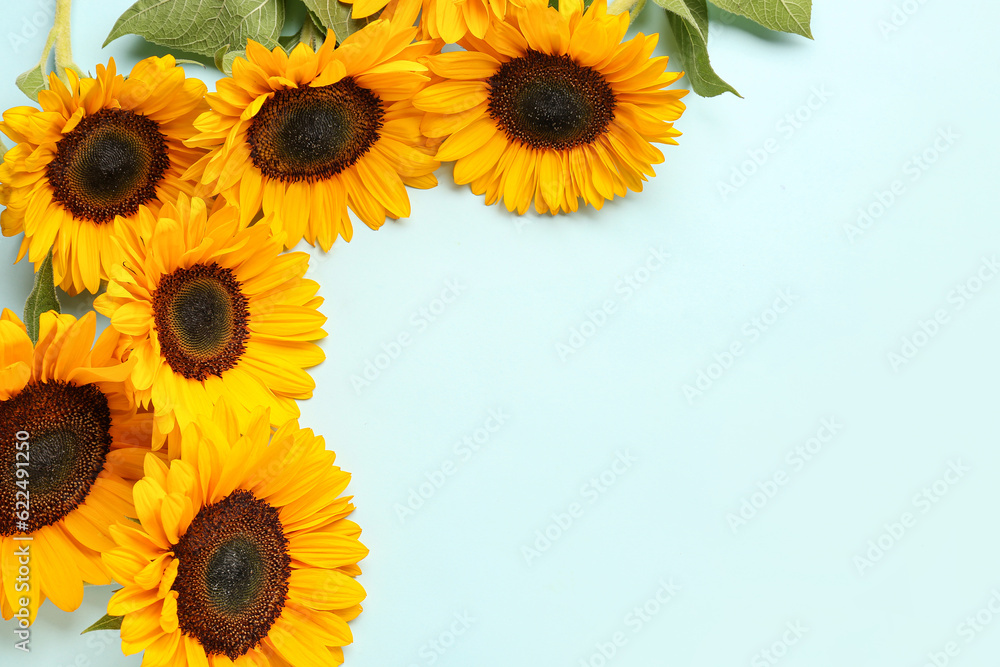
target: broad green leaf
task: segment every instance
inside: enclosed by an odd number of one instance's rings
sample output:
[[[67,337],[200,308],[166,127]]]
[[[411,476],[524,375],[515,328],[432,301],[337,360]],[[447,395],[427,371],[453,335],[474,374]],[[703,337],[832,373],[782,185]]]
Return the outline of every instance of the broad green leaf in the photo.
[[[745,17],[765,27],[773,30],[797,34],[812,39],[810,25],[812,0],[712,0],[713,4],[732,13]]]
[[[50,310],[61,311],[54,283],[52,264],[52,255],[51,250],[46,258],[42,261],[35,274],[33,287],[26,301],[24,311],[24,321],[29,337],[33,342],[37,342],[39,334],[39,320],[41,315]]]
[[[705,0],[653,0],[655,4],[686,21],[690,28],[695,32],[702,42],[707,42],[709,30],[707,7]]]
[[[45,73],[45,68],[42,64],[38,64],[33,68],[17,76],[15,83],[20,90],[33,101],[38,102],[38,93],[42,90],[46,88],[47,84]]]
[[[712,97],[729,92],[741,97],[736,90],[715,73],[710,63],[706,41],[691,23],[674,12],[667,11],[668,21],[679,50],[679,55],[687,76],[695,92],[704,97]],[[696,23],[707,26],[707,7],[706,0],[684,0]]]
[[[81,632],[81,634],[99,630],[120,630],[123,618],[123,616],[112,616],[106,614],[100,619]]]
[[[284,22],[284,0],[139,0],[120,16],[103,46],[126,34],[137,34],[156,44],[213,57],[222,48],[230,45],[244,47],[250,38],[270,49],[275,47]]]
[[[303,0],[306,6],[319,23],[319,24],[335,33],[338,44],[343,42],[347,37],[378,18],[377,13],[359,20],[351,17],[353,5],[334,0]]]

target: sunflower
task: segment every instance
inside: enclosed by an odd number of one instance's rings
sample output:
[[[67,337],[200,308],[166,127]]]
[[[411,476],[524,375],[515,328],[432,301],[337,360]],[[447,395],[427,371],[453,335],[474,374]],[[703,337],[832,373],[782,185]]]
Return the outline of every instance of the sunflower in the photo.
[[[281,254],[282,238],[271,236],[265,225],[240,228],[239,211],[226,204],[209,213],[203,200],[181,195],[176,204],[166,204],[156,213],[142,208],[134,220],[117,219],[116,232],[124,263],[113,270],[107,291],[96,299],[93,306],[111,319],[111,327],[131,338],[129,355],[135,364],[130,377],[138,404],[154,411],[153,447],[159,448],[169,434],[211,409],[223,396],[235,399],[243,424],[249,416],[250,406],[268,406],[277,424],[299,416],[296,398],[309,398],[316,384],[304,370],[323,361],[323,351],[313,342],[325,336],[317,282],[302,278],[308,267],[308,254],[299,252]]]
[[[71,611],[81,605],[84,583],[107,584],[111,580],[99,554],[112,546],[109,527],[133,513],[132,484],[141,477],[143,456],[150,451],[151,417],[137,413],[124,383],[132,365],[118,360],[121,347],[118,332],[106,329],[94,344],[96,317],[92,311],[81,319],[49,312],[41,315],[38,344],[33,345],[22,322],[6,308],[0,317],[0,610],[5,620],[27,608],[29,623],[46,597],[62,610]]]
[[[523,0],[467,0],[421,0],[421,27],[425,35],[449,43],[456,43],[468,33],[483,39],[491,22],[504,20],[510,6],[521,6]],[[390,0],[343,0],[348,4],[353,5],[352,15],[355,19],[371,16],[390,4]]]
[[[427,82],[426,68],[415,60],[435,50],[433,42],[412,43],[418,31],[412,25],[416,7],[373,22],[351,35],[337,49],[332,32],[317,51],[301,43],[288,56],[280,46],[271,51],[253,41],[248,42],[246,59],[235,59],[232,78],[219,80],[216,93],[207,96],[211,109],[196,120],[197,133],[186,144],[210,149],[186,174],[240,207],[245,225],[263,208],[264,220],[277,233],[285,233],[287,248],[303,239],[328,251],[338,235],[349,241],[353,235],[348,207],[371,229],[378,229],[387,217],[396,219],[410,215],[410,204],[404,185],[427,189],[438,183],[432,173],[438,164],[425,149],[419,127],[422,114],[412,107],[411,98]]]
[[[353,641],[347,622],[359,615],[365,591],[355,579],[367,550],[359,541],[360,527],[345,518],[354,509],[349,497],[341,497],[351,476],[334,465],[335,453],[325,449],[323,439],[290,420],[271,433],[267,411],[256,409],[247,428],[241,430],[226,403],[219,403],[211,416],[186,426],[181,437],[181,455],[167,466],[155,457],[146,457],[145,477],[134,486],[134,499],[140,525],[124,523],[110,529],[117,546],[103,556],[115,580],[124,586],[109,601],[108,614],[123,617],[120,633],[125,655],[145,650],[142,665],[266,667],[337,665],[344,661],[341,647]]]
[[[0,203],[7,206],[0,216],[4,236],[25,232],[17,261],[26,256],[37,266],[52,249],[55,282],[72,295],[85,289],[95,293],[119,259],[111,239],[116,215],[133,220],[142,204],[154,208],[183,192],[192,193],[194,185],[179,178],[203,152],[186,147],[182,142],[194,133],[193,121],[205,108],[205,84],[196,79],[187,79],[172,55],[141,60],[126,78],[117,74],[113,58],[106,69],[98,64],[96,78],[79,79],[72,70],[67,70],[68,88],[53,74],[49,77],[50,89],[39,92],[40,110],[30,107],[18,107],[5,111],[0,129],[18,145],[7,152],[0,168],[0,181],[8,186],[0,189]]]
[[[447,80],[427,87],[415,96],[414,106],[427,112],[421,128],[431,138],[447,137],[436,154],[440,161],[455,161],[454,177],[457,184],[471,184],[472,192],[486,195],[487,205],[502,199],[508,210],[523,214],[533,202],[537,212],[577,211],[580,198],[600,210],[606,200],[642,189],[642,183],[664,157],[650,142],[676,144],[673,122],[683,113],[685,90],[662,90],[682,75],[665,71],[667,57],[650,58],[658,37],[639,35],[622,43],[629,24],[628,14],[608,15],[604,2],[594,2],[585,13],[581,0],[562,0],[558,10],[536,0],[503,21],[492,24],[483,40],[468,35],[462,44],[469,50],[432,55],[423,60],[433,73]]]

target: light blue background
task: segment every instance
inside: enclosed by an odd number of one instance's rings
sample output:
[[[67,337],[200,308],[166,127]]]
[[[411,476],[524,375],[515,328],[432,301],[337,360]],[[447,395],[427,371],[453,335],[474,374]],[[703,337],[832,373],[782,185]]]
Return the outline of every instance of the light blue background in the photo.
[[[363,563],[368,598],[346,658],[352,667],[602,665],[601,645],[624,639],[606,665],[920,667],[955,643],[947,664],[972,667],[998,664],[1000,620],[987,606],[1000,584],[1000,453],[997,446],[1000,278],[975,283],[984,261],[1000,255],[997,221],[998,77],[995,29],[1000,12],[992,3],[901,0],[818,1],[814,9],[814,41],[761,31],[742,21],[714,21],[711,37],[713,64],[745,97],[687,98],[689,109],[676,126],[685,133],[644,193],[572,216],[515,218],[450,183],[449,168],[439,170],[440,188],[411,193],[414,216],[375,233],[360,225],[354,240],[313,261],[329,320],[315,398],[302,404],[303,423],[324,434],[349,472],[369,556]],[[93,588],[72,616],[46,604],[33,631],[30,657],[13,651],[12,623],[1,623],[0,661],[33,666],[139,665],[139,657],[121,658],[115,635],[76,634],[102,613],[110,588]],[[131,36],[99,48],[111,25],[131,0],[76,0],[73,17],[75,60],[85,68],[115,55],[121,72],[154,49]],[[25,103],[12,80],[37,59],[44,30],[18,49],[1,39],[0,107]],[[18,310],[29,288],[30,267],[4,268],[0,302]],[[403,333],[412,340],[360,393],[350,381]],[[895,370],[888,356],[938,314],[945,321],[910,360]],[[397,513],[413,491],[450,464],[455,472],[405,521]],[[3,31],[16,36],[46,2],[5,2]],[[846,228],[897,182],[893,203],[853,243]],[[484,426],[491,410],[502,410],[505,421],[472,456],[455,444]],[[793,451],[814,437],[825,419],[842,426],[810,461],[799,464]],[[424,326],[418,309],[432,308],[450,280],[462,293]],[[564,360],[557,349],[582,327],[593,336]],[[938,484],[936,502],[919,499],[956,461],[968,471]],[[857,562],[880,537],[889,550],[869,568]],[[730,526],[744,500],[762,505],[744,526]],[[601,327],[583,325],[608,299],[616,309]],[[691,402],[683,387],[696,384],[700,371],[717,377]],[[535,559],[524,553],[546,529],[556,537]],[[637,28],[663,30],[662,13],[651,7]],[[753,171],[734,192],[719,192],[735,170]],[[13,262],[17,240],[0,241],[0,266]],[[670,254],[666,264],[646,273],[651,247]],[[743,345],[728,369],[713,365],[735,342]],[[575,503],[578,515],[564,531],[554,521]],[[619,474],[609,472],[619,452],[636,460]],[[680,588],[667,603],[656,602],[663,581]],[[793,304],[780,314],[768,311],[783,292]],[[970,301],[954,290],[970,282],[981,288]],[[898,538],[884,533],[902,518],[913,515]],[[925,153],[935,161],[922,171],[913,160]],[[629,295],[624,278],[647,280]],[[898,31],[882,33],[897,9]],[[614,480],[599,493],[589,480]],[[979,631],[965,621],[981,612]],[[645,621],[633,610],[649,604]]]

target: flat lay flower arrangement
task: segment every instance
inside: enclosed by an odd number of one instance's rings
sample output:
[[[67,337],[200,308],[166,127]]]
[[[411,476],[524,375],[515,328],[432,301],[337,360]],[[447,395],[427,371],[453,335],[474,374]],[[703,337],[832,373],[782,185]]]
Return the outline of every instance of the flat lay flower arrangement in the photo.
[[[304,21],[286,36],[284,0],[140,0],[114,23],[107,40],[134,33],[187,57],[201,56],[224,72],[212,93],[172,55],[146,58],[124,73],[113,60],[80,68],[70,55],[69,0],[59,0],[40,64],[18,78],[18,85],[37,105],[7,109],[0,128],[8,140],[0,171],[0,225],[35,269],[35,284],[20,317],[7,307],[0,318],[0,613],[16,622],[20,650],[30,650],[31,624],[43,603],[71,613],[81,605],[85,584],[114,584],[105,615],[89,629],[119,631],[124,654],[143,653],[142,665],[340,665],[363,599],[359,563],[368,552],[350,515],[349,477],[321,437],[299,422],[299,405],[316,387],[307,370],[323,361],[324,315],[316,281],[305,279],[309,255],[288,250],[303,242],[324,249],[351,241],[356,221],[372,229],[412,214],[407,188],[434,188],[442,164],[487,205],[501,202],[511,214],[571,214],[641,190],[664,156],[654,144],[675,144],[685,95],[665,56],[654,56],[658,35],[628,35],[631,19],[655,9],[641,0],[553,0],[305,0]],[[711,70],[707,54],[708,10],[705,0],[655,0],[693,90],[706,97],[736,90]],[[715,0],[716,6],[772,29],[809,36],[810,0]],[[58,292],[95,294],[94,309],[111,320],[100,333],[94,311],[79,318],[60,313]],[[46,69],[53,48],[56,71]]]

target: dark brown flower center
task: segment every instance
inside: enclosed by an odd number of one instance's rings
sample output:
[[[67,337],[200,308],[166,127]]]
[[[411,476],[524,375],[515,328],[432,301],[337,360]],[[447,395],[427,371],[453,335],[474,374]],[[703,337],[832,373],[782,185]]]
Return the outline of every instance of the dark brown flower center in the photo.
[[[273,97],[264,103],[248,129],[247,138],[253,163],[267,177],[287,182],[323,180],[337,174],[351,166],[378,141],[385,116],[380,98],[349,77],[328,86],[295,88],[276,91]]]
[[[53,189],[53,199],[64,206],[74,217],[100,223],[112,222],[116,215],[129,216],[135,213],[140,205],[156,198],[156,189],[170,165],[166,140],[155,121],[125,109],[103,109],[91,115],[84,116],[77,126],[58,141],[55,158],[47,165],[47,177]]]
[[[17,533],[29,533],[59,521],[85,500],[104,465],[112,440],[110,433],[111,417],[106,396],[94,385],[77,385],[61,381],[30,382],[16,395],[0,403],[0,535],[7,536]]]
[[[287,596],[290,573],[290,557],[277,509],[246,490],[237,490],[218,502],[201,509],[172,551],[179,562],[177,576],[172,587],[178,593],[177,608],[180,629],[186,634],[195,637],[208,654],[224,654],[233,661],[260,643],[281,613]]]
[[[597,70],[577,64],[567,55],[551,55],[529,50],[524,56],[505,62],[489,80],[489,113],[510,140],[517,140],[530,147],[562,150],[589,143],[604,133],[613,119],[616,100],[610,85]]]
[[[162,278],[153,296],[154,322],[158,336],[161,353],[173,371],[189,379],[202,381],[213,375],[218,376],[235,366],[245,351],[249,320],[248,301],[231,269],[212,263],[177,269]]]

